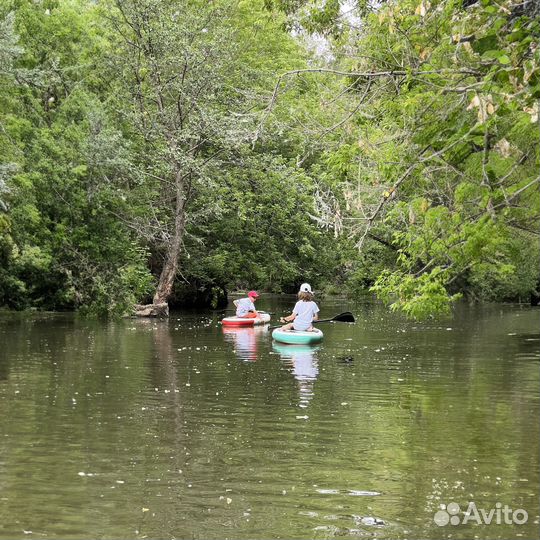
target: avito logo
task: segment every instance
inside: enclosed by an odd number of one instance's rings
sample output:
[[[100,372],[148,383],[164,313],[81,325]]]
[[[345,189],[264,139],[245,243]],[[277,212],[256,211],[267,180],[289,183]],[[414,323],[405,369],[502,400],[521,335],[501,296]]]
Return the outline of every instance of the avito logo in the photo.
[[[483,508],[477,508],[475,502],[469,502],[466,510],[463,513],[458,503],[452,502],[447,505],[441,505],[441,509],[434,514],[434,522],[439,526],[445,526],[449,524],[454,526],[462,524],[472,523],[488,525],[495,524],[515,524],[520,525],[525,524],[528,520],[528,514],[526,510],[522,509],[513,510],[508,505],[497,502],[494,508],[487,510]]]

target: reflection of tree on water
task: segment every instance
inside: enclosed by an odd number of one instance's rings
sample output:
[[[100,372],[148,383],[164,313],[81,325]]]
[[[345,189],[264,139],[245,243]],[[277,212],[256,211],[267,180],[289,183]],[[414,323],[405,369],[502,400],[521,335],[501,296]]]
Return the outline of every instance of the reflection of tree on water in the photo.
[[[257,350],[258,342],[262,335],[267,331],[264,326],[256,326],[254,327],[224,327],[222,328],[225,340],[233,344],[235,353],[241,361],[257,361]]]
[[[164,391],[168,396],[161,401],[162,407],[166,407],[169,413],[169,420],[174,441],[175,452],[174,457],[174,464],[175,470],[181,470],[186,468],[189,452],[189,434],[185,424],[185,414],[186,398],[181,392],[184,386],[177,359],[178,355],[174,345],[171,331],[170,320],[161,320],[141,319],[136,321],[140,327],[150,327],[153,344],[153,353],[152,360],[148,363],[150,370],[151,386]],[[145,470],[146,480],[154,474],[153,468]],[[138,527],[140,531],[142,522]],[[149,496],[145,491],[144,496]]]
[[[316,356],[317,346],[301,345],[290,345],[278,343],[274,341],[273,346],[274,351],[278,352],[285,364],[291,367],[291,370],[298,384],[299,390],[299,406],[303,408],[307,407],[313,396],[313,385],[319,374],[318,363]]]

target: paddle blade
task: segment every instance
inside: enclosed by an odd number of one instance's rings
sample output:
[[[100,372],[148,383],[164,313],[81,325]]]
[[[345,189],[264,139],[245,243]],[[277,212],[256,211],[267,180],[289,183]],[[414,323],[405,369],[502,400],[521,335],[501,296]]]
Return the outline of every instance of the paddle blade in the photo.
[[[344,312],[330,319],[324,319],[316,321],[313,321],[314,324],[328,322],[349,322],[354,323],[355,319],[352,313],[348,312]]]
[[[336,316],[332,319],[333,321],[344,322],[349,322],[354,323],[355,319],[352,313],[350,312],[345,312]]]

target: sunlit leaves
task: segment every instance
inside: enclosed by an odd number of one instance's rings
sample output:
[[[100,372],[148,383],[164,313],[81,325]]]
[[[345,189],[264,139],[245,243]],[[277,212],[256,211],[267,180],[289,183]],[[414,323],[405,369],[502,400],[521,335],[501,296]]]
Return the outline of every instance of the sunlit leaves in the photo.
[[[359,153],[347,153],[345,144],[325,159],[333,177],[342,180],[350,222],[349,234],[359,237],[361,249],[371,249],[369,242],[387,242],[397,253],[385,274],[373,264],[376,293],[414,317],[444,311],[450,305],[439,300],[445,290],[450,303],[456,291],[463,291],[472,297],[494,297],[481,285],[477,275],[488,276],[501,297],[510,297],[523,289],[517,283],[534,290],[529,264],[521,273],[519,250],[529,240],[536,250],[539,241],[532,223],[538,218],[539,200],[536,180],[539,163],[538,130],[531,122],[537,120],[538,65],[535,38],[540,26],[527,7],[511,0],[495,3],[490,0],[464,7],[444,0],[430,3],[410,0],[400,0],[381,5],[376,14],[369,17],[350,45],[357,62],[353,69],[366,72],[400,71],[406,75],[371,80],[366,91],[372,100],[371,119],[358,121]],[[413,167],[404,181],[400,179],[409,163]],[[378,186],[370,193],[367,186]]]

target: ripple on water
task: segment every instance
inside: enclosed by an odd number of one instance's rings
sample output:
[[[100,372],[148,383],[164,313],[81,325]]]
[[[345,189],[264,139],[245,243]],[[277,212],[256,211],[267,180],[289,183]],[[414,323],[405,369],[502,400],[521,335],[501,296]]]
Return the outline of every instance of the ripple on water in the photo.
[[[455,320],[438,324],[407,323],[378,306],[368,306],[356,325],[328,325],[321,347],[304,356],[273,351],[269,333],[233,335],[229,338],[207,317],[190,315],[168,322],[89,323],[48,318],[31,324],[0,325],[4,355],[0,360],[0,424],[2,460],[0,466],[5,535],[21,538],[23,529],[45,537],[133,537],[326,538],[330,536],[377,538],[438,538],[441,530],[433,525],[433,511],[440,503],[483,496],[504,502],[518,499],[524,508],[537,508],[540,394],[538,312],[505,307],[461,311]],[[536,532],[537,516],[521,530],[526,538]],[[514,532],[502,527],[492,534],[502,538]]]

